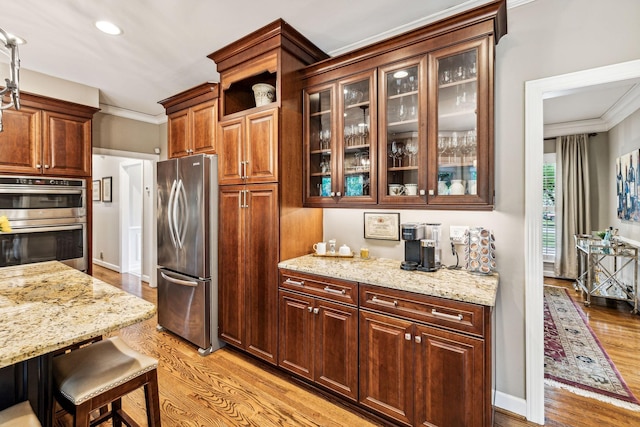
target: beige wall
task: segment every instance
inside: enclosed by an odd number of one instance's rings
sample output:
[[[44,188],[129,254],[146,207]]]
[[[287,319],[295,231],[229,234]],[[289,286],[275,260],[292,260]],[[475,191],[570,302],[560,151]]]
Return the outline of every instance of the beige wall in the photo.
[[[93,147],[125,151],[154,154],[154,148],[161,148],[161,152],[166,152],[166,124],[162,125],[154,124],[106,114],[98,112],[94,117],[93,124]]]
[[[500,284],[495,315],[495,388],[502,395],[516,400],[525,398],[525,314],[526,310],[524,270],[524,163],[524,85],[526,81],[632,60],[640,58],[640,25],[640,3],[636,0],[592,0],[587,8],[583,0],[538,0],[508,10],[508,33],[497,46],[495,99],[496,103],[495,132],[496,162],[496,210],[487,213],[475,212],[419,211],[401,212],[401,222],[415,219],[443,222],[443,237],[447,238],[449,225],[480,225],[494,229],[495,233]],[[335,210],[325,210],[325,238],[333,237],[357,247],[362,243],[362,210]],[[403,253],[401,243],[389,244],[370,241],[368,245],[374,255],[401,258]]]

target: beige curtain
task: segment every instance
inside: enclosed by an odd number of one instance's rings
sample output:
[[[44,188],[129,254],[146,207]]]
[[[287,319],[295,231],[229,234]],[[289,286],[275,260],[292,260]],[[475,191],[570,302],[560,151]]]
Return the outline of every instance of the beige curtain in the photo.
[[[588,165],[588,134],[583,134],[558,137],[556,141],[556,255],[554,268],[556,277],[561,277],[575,279],[578,273],[577,268],[577,256],[574,239],[575,234],[591,234],[589,169]]]

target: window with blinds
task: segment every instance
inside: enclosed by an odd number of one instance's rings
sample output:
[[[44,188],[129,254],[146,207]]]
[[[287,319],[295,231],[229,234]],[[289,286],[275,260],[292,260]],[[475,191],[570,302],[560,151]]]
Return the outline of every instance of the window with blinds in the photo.
[[[542,240],[543,262],[554,262],[556,250],[556,220],[555,216],[556,184],[556,158],[555,153],[544,153],[543,172],[543,209],[542,232]]]

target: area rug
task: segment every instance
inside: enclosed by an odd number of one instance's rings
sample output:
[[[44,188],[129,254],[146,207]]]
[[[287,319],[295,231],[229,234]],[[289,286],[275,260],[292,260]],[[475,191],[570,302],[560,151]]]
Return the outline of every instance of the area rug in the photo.
[[[640,411],[640,403],[632,393],[588,324],[585,314],[580,307],[570,296],[566,288],[544,285],[544,301],[545,383],[555,387],[559,387],[580,395],[593,398],[632,410]]]

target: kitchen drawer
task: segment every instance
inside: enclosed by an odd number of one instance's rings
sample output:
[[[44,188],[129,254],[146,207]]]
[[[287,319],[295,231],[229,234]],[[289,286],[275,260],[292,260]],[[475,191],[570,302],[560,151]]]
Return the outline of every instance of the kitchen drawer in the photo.
[[[358,284],[354,282],[297,272],[289,270],[280,270],[280,288],[286,289],[297,292],[301,292],[329,300],[352,305],[357,305],[358,291]]]
[[[360,308],[378,311],[391,314],[396,316],[428,324],[441,326],[453,330],[483,337],[486,329],[489,325],[490,308],[485,306],[407,292],[375,286],[360,284]]]

